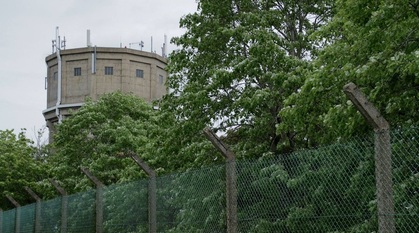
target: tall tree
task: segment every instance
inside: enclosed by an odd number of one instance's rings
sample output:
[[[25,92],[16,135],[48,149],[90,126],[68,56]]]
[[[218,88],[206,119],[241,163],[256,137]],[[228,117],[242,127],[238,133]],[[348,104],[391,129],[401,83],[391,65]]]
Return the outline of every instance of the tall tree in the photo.
[[[134,95],[117,92],[103,95],[98,101],[89,101],[70,117],[64,120],[58,127],[53,146],[55,153],[49,160],[52,166],[52,175],[63,183],[70,192],[83,190],[91,186],[90,181],[80,173],[80,166],[88,167],[105,185],[128,180],[144,176],[132,160],[126,157],[129,153],[134,152],[149,162],[151,167],[157,168],[162,167],[161,160],[150,151],[155,149],[152,139],[158,132],[156,113],[152,106]]]
[[[409,124],[417,124],[419,120],[418,105],[419,101],[419,31],[417,25],[419,25],[419,2],[414,0],[396,0],[380,1],[352,0],[348,1],[336,1],[336,14],[330,23],[315,35],[330,44],[321,51],[314,70],[299,91],[287,99],[287,106],[280,114],[296,132],[301,132],[298,136],[301,141],[305,141],[309,145],[316,145],[334,140],[341,137],[364,133],[369,131],[365,122],[345,96],[342,91],[343,86],[349,82],[355,82],[378,108],[392,126],[399,126]]]
[[[198,2],[198,12],[184,17],[180,22],[180,26],[186,28],[186,33],[172,41],[181,48],[171,54],[168,68],[171,75],[168,86],[175,91],[167,97],[162,107],[175,112],[185,133],[184,138],[193,138],[197,143],[203,139],[196,136],[206,126],[214,126],[216,131],[226,132],[239,155],[258,156],[266,152],[277,153],[294,147],[294,131],[282,131],[278,133],[276,127],[283,120],[278,114],[284,106],[284,99],[296,91],[304,80],[304,76],[310,65],[309,61],[315,53],[315,49],[308,37],[330,18],[331,1],[322,0],[305,2],[291,0],[281,1],[263,0],[255,1],[247,0],[237,1],[231,0],[215,1],[203,0]],[[180,142],[185,148],[195,144],[191,141],[185,140]]]
[[[32,198],[28,195],[24,189],[25,186],[28,186],[35,190],[38,188],[38,182],[44,179],[46,175],[46,169],[41,162],[35,159],[34,156],[35,149],[32,145],[32,143],[25,135],[25,131],[15,134],[13,130],[0,130],[0,192],[1,198],[0,207],[4,209],[12,208],[13,206],[5,197],[5,195],[10,195],[22,205],[33,202]]]

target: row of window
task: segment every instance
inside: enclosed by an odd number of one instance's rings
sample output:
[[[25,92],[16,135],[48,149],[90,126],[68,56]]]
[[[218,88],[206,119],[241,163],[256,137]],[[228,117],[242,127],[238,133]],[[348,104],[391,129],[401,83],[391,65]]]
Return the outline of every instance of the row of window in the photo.
[[[113,75],[113,67],[105,67],[104,74],[107,75]],[[74,76],[81,76],[82,74],[81,67],[78,67],[74,68]],[[140,69],[136,69],[136,77],[143,78],[144,78],[144,71]],[[54,80],[55,78],[55,73],[54,75]]]
[[[77,67],[75,68],[74,69],[74,76],[81,76],[82,74],[82,72],[81,67]],[[144,78],[144,71],[140,69],[136,69],[136,77],[143,78]],[[113,67],[105,67],[105,75],[113,75]],[[159,75],[159,83],[163,85],[164,79],[163,75]],[[57,72],[54,72],[54,77],[53,75],[54,80],[57,80],[58,75]]]

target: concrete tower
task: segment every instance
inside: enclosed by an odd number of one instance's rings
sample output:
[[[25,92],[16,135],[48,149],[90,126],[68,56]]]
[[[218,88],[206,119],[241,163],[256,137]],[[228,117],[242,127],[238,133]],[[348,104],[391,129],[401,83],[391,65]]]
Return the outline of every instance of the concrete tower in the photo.
[[[70,114],[70,110],[75,110],[82,106],[86,97],[96,100],[100,98],[102,94],[118,91],[132,93],[149,102],[160,98],[168,92],[165,83],[168,76],[165,68],[167,63],[165,58],[155,53],[151,53],[127,48],[116,48],[90,47],[89,32],[88,33],[88,47],[63,50],[59,49],[54,53],[46,57],[47,71],[46,85],[47,93],[47,108],[43,112],[48,127],[50,131],[50,142],[54,131],[54,124],[59,122]],[[56,43],[60,46],[60,42],[58,38]]]

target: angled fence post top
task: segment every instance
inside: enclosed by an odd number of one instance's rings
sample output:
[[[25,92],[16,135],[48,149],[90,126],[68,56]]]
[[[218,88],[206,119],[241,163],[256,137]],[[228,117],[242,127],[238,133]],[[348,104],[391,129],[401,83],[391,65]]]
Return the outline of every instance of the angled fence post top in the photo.
[[[95,183],[96,187],[99,188],[104,186],[105,185],[101,182],[92,174],[91,173],[87,168],[83,167],[80,168],[83,173],[94,183]]]
[[[21,207],[21,206],[14,198],[9,195],[6,195],[6,197],[17,209],[17,207]]]
[[[221,152],[226,159],[230,160],[234,160],[235,158],[235,157],[234,153],[230,150],[228,146],[224,144],[218,136],[209,128],[205,128],[203,131],[204,135],[206,136],[208,140],[210,140],[213,145]]]
[[[48,179],[50,183],[54,186],[59,193],[63,196],[67,195],[67,193],[58,183],[58,182],[53,179]]]
[[[116,156],[121,158],[125,158],[129,157],[133,159],[148,176],[152,177],[156,176],[155,171],[151,168],[150,168],[146,162],[142,159],[134,152],[130,150],[126,150],[128,151],[121,152],[116,155]]]
[[[352,102],[364,117],[367,121],[367,122],[373,126],[374,130],[384,130],[389,129],[389,125],[388,123],[380,113],[368,100],[365,96],[358,88],[353,82],[346,84],[343,89],[345,93]]]
[[[24,188],[37,202],[41,201],[41,199],[34,191],[29,188],[30,187],[25,186]]]
[[[155,171],[148,166],[139,156],[133,153],[129,155],[141,168],[148,176],[152,177],[156,176]]]

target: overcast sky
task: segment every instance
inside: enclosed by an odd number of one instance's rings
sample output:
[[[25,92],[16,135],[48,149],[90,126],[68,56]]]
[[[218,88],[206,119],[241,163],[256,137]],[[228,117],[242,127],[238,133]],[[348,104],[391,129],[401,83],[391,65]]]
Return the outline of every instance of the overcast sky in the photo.
[[[44,80],[47,73],[45,57],[51,53],[51,40],[55,38],[56,27],[58,26],[61,38],[65,36],[67,49],[82,47],[86,47],[86,31],[90,28],[92,45],[108,47],[119,47],[121,42],[123,46],[129,47],[132,42],[144,41],[145,45],[143,50],[150,51],[152,35],[153,39],[153,49],[160,54],[165,33],[169,42],[171,37],[181,35],[185,30],[179,28],[179,19],[186,14],[195,12],[197,5],[195,0],[38,0],[19,0],[7,1],[3,0],[0,9],[0,130],[14,129],[16,134],[22,128],[26,128],[28,137],[34,139],[34,129],[42,128],[45,124],[42,112],[46,107],[46,91],[44,87]],[[174,49],[174,45],[168,45],[169,52]],[[138,45],[131,45],[132,48],[139,49]]]

